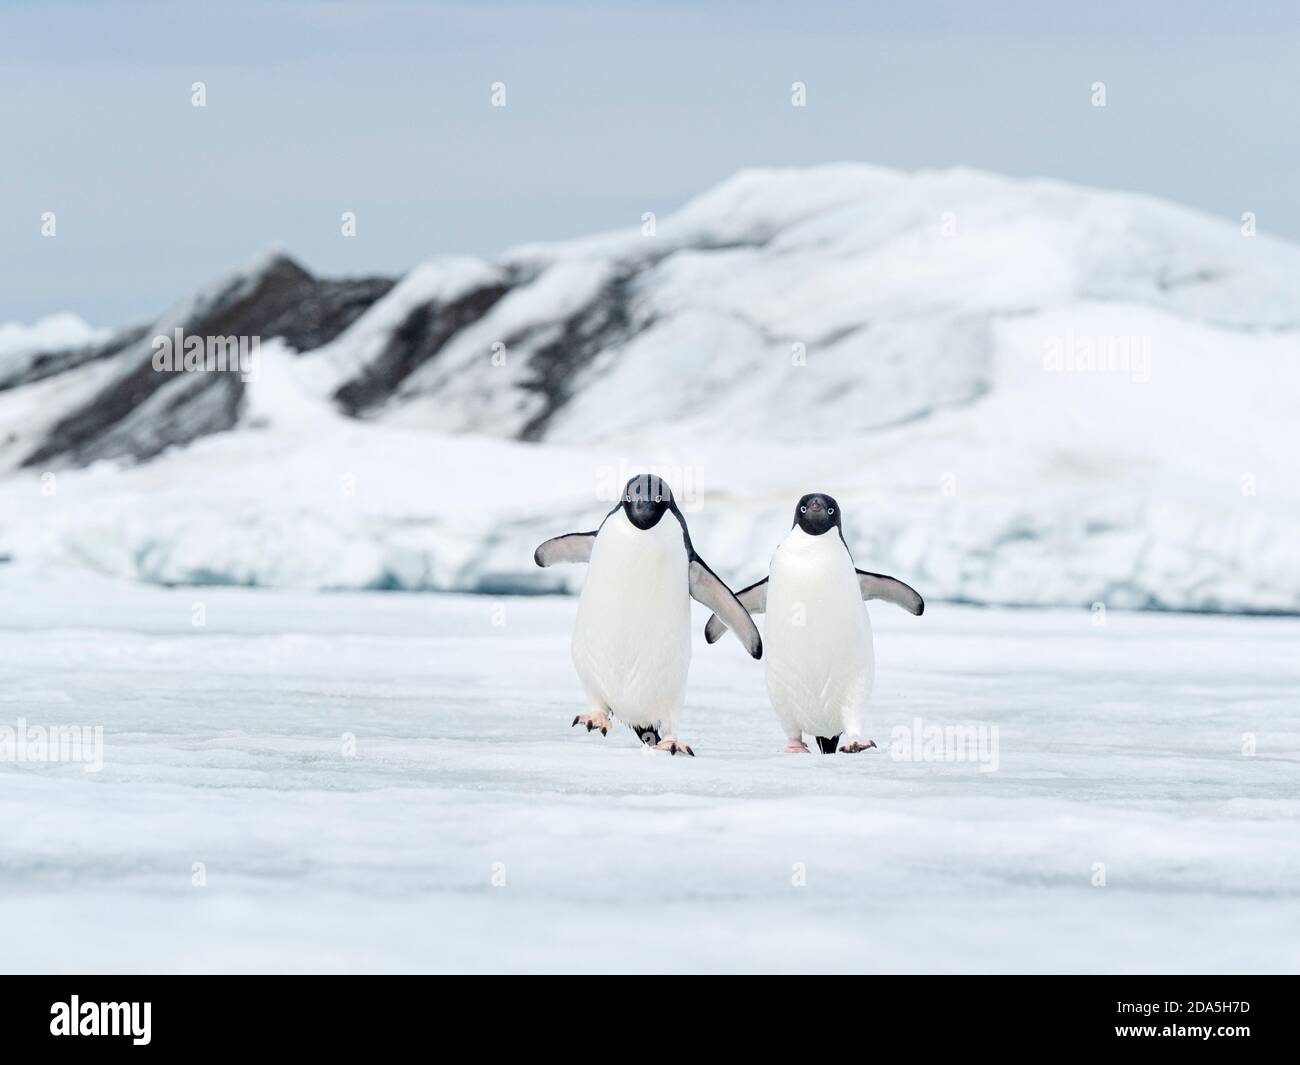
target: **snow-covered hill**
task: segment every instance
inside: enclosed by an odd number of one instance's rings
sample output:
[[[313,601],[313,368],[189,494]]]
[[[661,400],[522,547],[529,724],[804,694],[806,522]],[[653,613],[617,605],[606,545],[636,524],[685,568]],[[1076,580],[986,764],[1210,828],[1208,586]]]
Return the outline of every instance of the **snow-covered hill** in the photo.
[[[761,574],[800,494],[816,488],[839,496],[858,564],[899,574],[933,599],[1233,611],[1300,611],[1300,422],[1300,249],[1153,199],[960,170],[916,174],[849,165],[742,173],[672,214],[624,232],[510,251],[495,259],[437,257],[400,279],[319,280],[283,255],[267,256],[153,322],[49,350],[0,350],[0,553],[22,560],[69,562],[161,583],[228,582],[326,588],[369,586],[498,591],[577,587],[582,572],[535,571],[530,549],[544,535],[595,525],[624,478],[646,466],[664,474],[683,500],[698,548],[723,575],[745,583]],[[258,373],[159,374],[151,367],[153,338],[181,328],[187,335],[260,336]]]

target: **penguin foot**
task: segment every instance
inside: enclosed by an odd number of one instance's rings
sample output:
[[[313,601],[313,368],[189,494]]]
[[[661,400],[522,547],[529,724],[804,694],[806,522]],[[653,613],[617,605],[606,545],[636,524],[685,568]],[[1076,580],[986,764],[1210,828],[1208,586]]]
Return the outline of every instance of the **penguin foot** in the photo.
[[[575,727],[581,724],[585,724],[587,731],[598,730],[605,736],[613,726],[608,714],[602,712],[591,714],[575,716],[571,727]]]
[[[808,746],[800,739],[789,739],[784,749],[785,753],[810,753]]]
[[[670,736],[662,739],[655,746],[655,750],[664,750],[673,755],[680,753],[684,753],[694,758],[694,752],[690,747]]]
[[[866,740],[865,742],[855,737],[850,737],[843,746],[839,748],[839,753],[858,753],[877,746],[873,740]]]

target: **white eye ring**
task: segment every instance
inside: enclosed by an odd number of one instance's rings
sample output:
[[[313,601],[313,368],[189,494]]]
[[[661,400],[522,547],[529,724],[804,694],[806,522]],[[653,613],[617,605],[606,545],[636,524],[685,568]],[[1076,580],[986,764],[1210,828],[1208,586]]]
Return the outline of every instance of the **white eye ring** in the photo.
[[[828,508],[828,514],[832,515],[835,513],[834,508]]]
[[[656,503],[660,503],[662,500],[660,496],[655,496],[654,501]]]
[[[805,506],[801,506],[800,509],[801,513],[806,513],[807,509],[807,507]]]

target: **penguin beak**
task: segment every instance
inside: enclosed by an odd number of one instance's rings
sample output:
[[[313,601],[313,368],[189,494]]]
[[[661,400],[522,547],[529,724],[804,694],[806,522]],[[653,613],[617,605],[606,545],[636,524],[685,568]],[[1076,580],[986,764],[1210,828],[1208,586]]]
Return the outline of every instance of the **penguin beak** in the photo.
[[[819,499],[814,498],[809,504],[809,510],[812,512],[818,513],[822,511],[823,507]]]

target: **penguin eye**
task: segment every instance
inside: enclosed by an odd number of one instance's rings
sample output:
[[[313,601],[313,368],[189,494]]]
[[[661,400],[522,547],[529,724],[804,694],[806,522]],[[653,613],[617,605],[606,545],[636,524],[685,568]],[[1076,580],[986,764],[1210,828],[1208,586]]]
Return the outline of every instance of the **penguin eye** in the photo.
[[[834,508],[828,508],[828,515],[833,515],[835,512]]]
[[[653,498],[655,503],[659,503],[662,501],[661,496],[657,495]]]
[[[802,513],[806,513],[807,509],[806,505],[800,507],[800,512]]]

